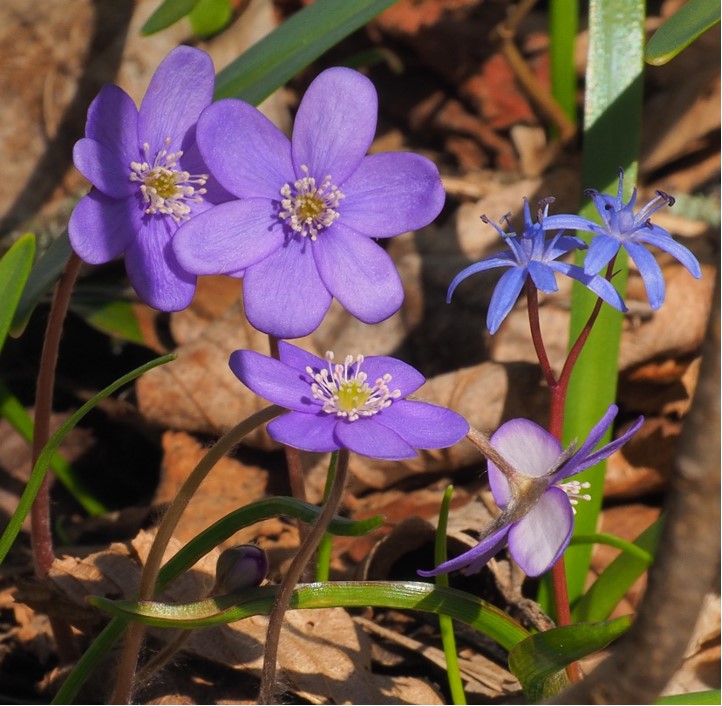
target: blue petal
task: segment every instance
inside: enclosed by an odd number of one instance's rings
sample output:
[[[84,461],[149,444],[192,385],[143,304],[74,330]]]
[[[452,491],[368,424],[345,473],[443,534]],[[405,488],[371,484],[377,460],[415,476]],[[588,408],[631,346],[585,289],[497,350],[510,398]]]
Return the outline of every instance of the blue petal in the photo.
[[[487,315],[487,326],[491,334],[494,334],[513,307],[521,291],[525,281],[527,273],[526,268],[516,267],[506,272],[500,279],[493,293]]]
[[[656,310],[660,308],[664,302],[666,288],[663,274],[654,256],[642,245],[627,240],[625,247],[629,255],[635,263],[644,282],[649,302],[652,309]]]
[[[599,273],[602,268],[606,267],[611,260],[615,257],[620,247],[620,242],[612,237],[605,235],[600,235],[593,238],[590,244],[584,260],[584,273],[591,275]]]
[[[670,254],[682,264],[694,277],[699,279],[702,275],[699,262],[689,249],[676,241],[664,231],[660,228],[654,227],[650,230],[646,229],[641,229],[637,234],[635,240],[653,245]]]
[[[610,282],[599,275],[588,275],[579,267],[567,263],[559,262],[548,263],[551,268],[576,280],[577,280],[607,303],[622,312],[626,312],[627,308],[618,292]]]
[[[535,286],[540,290],[546,293],[550,293],[558,291],[558,287],[554,273],[550,266],[544,263],[535,260],[531,260],[528,265],[528,272]]]
[[[564,214],[558,214],[543,218],[542,225],[545,230],[578,230],[601,234],[606,232],[604,228],[599,224],[586,218],[580,216]]]
[[[447,291],[447,303],[449,303],[455,290],[461,282],[473,274],[498,267],[513,267],[517,265],[516,261],[512,253],[506,251],[480,261],[466,268],[454,277]]]

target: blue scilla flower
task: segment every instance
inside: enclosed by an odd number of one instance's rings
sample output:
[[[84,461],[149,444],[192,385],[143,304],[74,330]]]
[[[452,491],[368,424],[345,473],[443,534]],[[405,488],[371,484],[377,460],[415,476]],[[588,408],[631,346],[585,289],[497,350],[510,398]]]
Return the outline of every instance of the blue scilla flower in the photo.
[[[547,293],[558,291],[555,272],[564,274],[580,282],[606,302],[620,311],[626,311],[626,307],[618,292],[607,280],[595,273],[588,273],[580,267],[557,260],[573,250],[587,248],[581,239],[574,236],[565,236],[561,230],[553,237],[546,239],[545,231],[549,230],[547,213],[552,198],[540,202],[537,222],[533,222],[528,201],[524,198],[524,229],[519,236],[514,231],[506,232],[483,215],[482,220],[495,228],[509,246],[509,251],[498,253],[466,268],[454,278],[447,292],[447,302],[449,302],[457,286],[464,280],[475,273],[498,267],[506,267],[510,270],[502,275],[493,293],[487,315],[487,327],[492,334],[496,332],[516,301],[528,277],[538,289]],[[504,219],[509,225],[508,214]]]
[[[545,228],[563,228],[587,231],[594,234],[585,258],[584,271],[588,275],[598,272],[614,258],[621,247],[625,248],[638,268],[644,282],[650,305],[655,311],[663,304],[665,296],[665,284],[662,272],[654,257],[645,246],[653,245],[673,256],[696,278],[701,278],[700,264],[695,257],[687,248],[675,241],[667,231],[651,222],[651,216],[665,205],[672,206],[675,201],[673,197],[661,191],[635,214],[634,210],[637,194],[636,187],[628,203],[623,201],[623,170],[619,169],[618,191],[616,197],[593,190],[588,190],[584,193],[591,198],[602,220],[602,225],[580,216],[566,215],[550,216],[545,223]]]

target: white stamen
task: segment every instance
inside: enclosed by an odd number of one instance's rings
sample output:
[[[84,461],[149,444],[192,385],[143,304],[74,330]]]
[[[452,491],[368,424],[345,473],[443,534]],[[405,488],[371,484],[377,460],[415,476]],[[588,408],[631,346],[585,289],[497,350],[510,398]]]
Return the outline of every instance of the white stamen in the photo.
[[[367,374],[360,371],[364,358],[359,354],[355,359],[350,355],[346,356],[343,364],[333,364],[334,354],[330,351],[326,353],[328,368],[316,373],[308,366],[305,371],[315,380],[311,386],[313,397],[323,403],[323,412],[346,418],[351,422],[363,417],[373,416],[391,405],[393,400],[401,396],[400,390],[390,391],[388,385],[392,378],[389,373],[380,378],[371,387],[367,382]]]
[[[591,487],[590,482],[570,481],[557,485],[568,495],[574,514],[576,514],[576,506],[581,500],[586,501],[591,501],[591,495],[587,493],[583,494],[579,491],[585,490]]]
[[[331,176],[327,174],[320,186],[316,186],[316,181],[314,177],[309,176],[309,168],[305,165],[301,165],[304,176],[291,184],[287,183],[281,188],[280,193],[282,195],[280,217],[286,219],[291,228],[302,236],[315,241],[319,232],[339,218],[339,214],[336,209],[344,195],[336,186],[331,183]]]
[[[169,153],[170,138],[165,138],[166,149],[161,149],[155,156],[151,164],[149,152],[150,147],[148,143],[143,144],[145,162],[131,162],[130,181],[140,183],[140,190],[147,207],[145,212],[150,215],[157,213],[170,216],[176,222],[189,220],[191,209],[189,204],[202,202],[207,189],[203,188],[209,178],[207,174],[193,175],[178,168],[178,163],[184,151]]]

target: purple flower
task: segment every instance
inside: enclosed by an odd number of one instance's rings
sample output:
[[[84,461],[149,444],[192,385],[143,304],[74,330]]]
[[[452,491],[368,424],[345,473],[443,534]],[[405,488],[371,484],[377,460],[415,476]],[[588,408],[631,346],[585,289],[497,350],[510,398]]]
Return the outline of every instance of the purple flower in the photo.
[[[636,187],[628,203],[623,202],[623,171],[619,169],[618,192],[616,198],[591,189],[584,193],[591,198],[602,220],[602,225],[580,216],[568,215],[550,216],[544,227],[584,230],[595,234],[585,258],[584,270],[587,275],[597,273],[615,257],[620,247],[624,247],[638,268],[645,284],[650,305],[655,311],[663,304],[665,296],[665,283],[661,269],[645,245],[653,245],[673,256],[696,278],[701,278],[701,270],[698,261],[688,249],[674,240],[666,230],[651,223],[651,215],[664,206],[674,204],[674,198],[661,191],[635,215],[634,210],[637,194]]]
[[[365,156],[374,136],[377,117],[377,94],[371,82],[357,71],[335,67],[320,74],[309,87],[298,108],[291,142],[253,106],[234,99],[220,101],[203,112],[198,127],[199,148],[212,173],[238,200],[223,204],[184,225],[172,243],[178,259],[191,273],[242,275],[246,317],[257,329],[283,339],[306,335],[319,326],[334,296],[350,313],[368,324],[386,319],[400,308],[404,291],[392,260],[373,239],[391,237],[426,225],[438,215],[444,203],[444,193],[436,167],[428,159],[409,153],[387,153]]]
[[[527,575],[534,577],[542,574],[552,567],[568,546],[573,528],[574,505],[581,499],[589,499],[588,495],[580,494],[589,484],[566,480],[605,459],[624,444],[639,428],[643,421],[641,417],[619,438],[597,450],[593,450],[615,418],[618,410],[613,404],[591,431],[586,441],[576,450],[563,451],[560,442],[540,426],[526,419],[514,419],[503,424],[491,438],[491,444],[510,467],[503,472],[492,461],[488,462],[489,483],[494,497],[502,512],[486,529],[478,545],[469,551],[440,565],[431,571],[418,571],[421,576],[433,576],[459,569],[472,573],[479,570],[508,542],[510,554]]]
[[[95,187],[78,203],[71,216],[68,228],[72,247],[83,260],[92,264],[106,263],[124,253],[129,279],[141,299],[157,309],[168,311],[180,310],[188,306],[194,294],[196,278],[178,263],[170,243],[180,224],[229,196],[210,177],[195,144],[195,126],[200,113],[211,102],[214,88],[214,69],[210,57],[200,50],[182,46],[169,53],[154,74],[139,110],[124,90],[112,85],[104,86],[89,108],[86,126],[86,137],[76,143],[73,154],[75,166]]]
[[[449,302],[457,286],[472,274],[498,267],[510,268],[500,279],[493,293],[487,315],[487,326],[491,334],[496,332],[514,305],[529,276],[537,289],[549,293],[557,291],[556,273],[562,273],[580,282],[610,305],[622,311],[627,310],[617,290],[605,279],[595,273],[589,274],[579,267],[557,260],[573,250],[585,248],[585,243],[577,237],[563,235],[561,230],[549,240],[544,239],[550,218],[547,214],[549,205],[554,199],[547,199],[540,203],[544,208],[538,212],[538,221],[533,223],[528,201],[524,199],[524,229],[520,236],[512,231],[507,233],[483,215],[481,220],[493,226],[506,241],[510,249],[480,261],[466,268],[453,279],[447,293],[447,302]],[[504,219],[509,223],[507,215]]]
[[[442,407],[427,403],[404,399],[424,383],[424,377],[412,367],[394,358],[377,356],[367,358],[347,356],[343,363],[335,363],[331,352],[326,354],[326,361],[283,341],[279,343],[280,361],[249,350],[238,350],[231,355],[229,363],[234,374],[248,387],[260,396],[291,411],[269,423],[267,429],[272,438],[284,444],[308,451],[327,452],[345,448],[369,457],[394,460],[415,457],[415,448],[428,449],[450,446],[462,439],[469,430],[468,423],[458,414]]]

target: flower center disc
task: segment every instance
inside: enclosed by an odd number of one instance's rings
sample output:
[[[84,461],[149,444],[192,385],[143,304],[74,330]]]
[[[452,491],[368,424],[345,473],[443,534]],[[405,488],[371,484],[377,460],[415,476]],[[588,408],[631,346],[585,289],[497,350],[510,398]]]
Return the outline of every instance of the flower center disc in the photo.
[[[316,186],[316,178],[309,176],[309,168],[305,165],[301,165],[304,176],[291,184],[287,183],[281,188],[280,193],[282,197],[279,216],[286,221],[292,229],[303,237],[309,237],[313,242],[320,231],[329,226],[339,218],[339,213],[336,209],[344,195],[336,186],[331,183],[331,175],[326,176],[320,186]]]
[[[176,223],[190,219],[191,204],[201,202],[206,191],[204,187],[209,175],[192,175],[178,168],[178,162],[183,154],[182,150],[171,154],[165,149],[158,151],[151,165],[149,153],[149,143],[144,143],[145,162],[131,162],[130,181],[140,183],[139,188],[146,206],[145,212],[150,215],[158,214],[169,215]],[[166,148],[170,145],[170,138],[165,139]]]
[[[314,381],[311,385],[313,397],[323,403],[323,411],[347,419],[351,422],[363,417],[373,416],[391,405],[393,400],[401,396],[400,390],[389,391],[388,384],[391,380],[391,375],[387,374],[376,380],[372,387],[367,382],[367,375],[360,370],[364,359],[362,355],[358,355],[355,360],[351,355],[346,357],[343,364],[333,364],[334,355],[330,351],[325,354],[329,367],[316,374],[309,366],[306,370]]]

